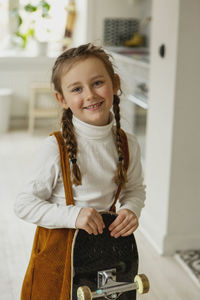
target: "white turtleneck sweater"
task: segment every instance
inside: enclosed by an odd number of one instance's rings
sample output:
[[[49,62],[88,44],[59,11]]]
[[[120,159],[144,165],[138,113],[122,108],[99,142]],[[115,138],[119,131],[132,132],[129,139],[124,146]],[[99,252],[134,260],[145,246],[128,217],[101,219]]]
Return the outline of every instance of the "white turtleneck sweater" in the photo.
[[[118,155],[114,139],[113,130],[113,115],[111,122],[105,126],[95,126],[85,123],[74,117],[72,117],[78,144],[78,149],[77,162],[80,168],[82,176],[82,185],[78,186],[72,185],[73,196],[75,205],[66,206],[64,188],[58,147],[57,142],[54,136],[50,136],[45,139],[36,155],[31,169],[29,178],[24,185],[23,190],[19,193],[15,202],[14,209],[17,216],[26,221],[48,228],[75,228],[75,223],[81,207],[92,207],[99,211],[104,211],[109,210],[114,200],[117,187],[114,181],[114,174],[117,167]],[[143,178],[140,157],[140,151],[138,143],[135,136],[127,133],[129,149],[129,156],[128,181],[125,189],[121,191],[119,199],[120,205],[118,210],[126,208],[132,210],[139,218],[141,210],[144,205],[145,195],[145,187],[143,184]]]

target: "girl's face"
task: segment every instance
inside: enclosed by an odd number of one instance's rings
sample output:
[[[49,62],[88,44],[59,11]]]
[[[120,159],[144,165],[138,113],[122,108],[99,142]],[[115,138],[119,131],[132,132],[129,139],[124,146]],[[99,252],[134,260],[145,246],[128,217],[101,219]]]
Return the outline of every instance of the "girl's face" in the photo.
[[[55,94],[58,101],[64,109],[70,108],[74,115],[79,119],[84,122],[97,126],[102,126],[108,124],[109,120],[109,113],[113,103],[113,95],[117,93],[118,89],[120,88],[119,84],[119,80],[116,80],[116,86],[114,88],[111,79],[105,67],[103,62],[99,59],[95,57],[90,57],[83,60],[77,62],[73,65],[71,69],[63,73],[61,80],[61,85],[63,93],[63,97],[58,91]],[[116,74],[116,79],[118,78]]]

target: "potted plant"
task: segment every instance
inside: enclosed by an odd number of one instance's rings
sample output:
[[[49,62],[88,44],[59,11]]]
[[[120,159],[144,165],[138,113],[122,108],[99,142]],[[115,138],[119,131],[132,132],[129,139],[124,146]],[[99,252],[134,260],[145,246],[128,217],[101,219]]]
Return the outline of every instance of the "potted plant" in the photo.
[[[44,0],[40,0],[36,5],[34,5],[30,2],[23,6],[16,7],[12,12],[13,16],[15,16],[17,22],[16,26],[16,30],[14,33],[14,44],[19,46],[23,48],[24,49],[26,48],[29,41],[33,39],[38,40],[37,34],[36,31],[38,20],[45,19],[46,19],[50,18],[49,11],[51,6],[48,2]],[[49,30],[47,25],[46,28],[42,28],[44,33],[45,30],[46,32],[46,36],[48,36]],[[46,37],[46,41],[47,43],[47,39]],[[43,42],[45,41],[43,38]]]

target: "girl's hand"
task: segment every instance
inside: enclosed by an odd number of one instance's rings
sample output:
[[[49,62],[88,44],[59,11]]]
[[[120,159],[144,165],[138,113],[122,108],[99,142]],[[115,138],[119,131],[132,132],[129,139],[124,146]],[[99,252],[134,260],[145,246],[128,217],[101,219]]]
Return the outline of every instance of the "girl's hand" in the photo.
[[[137,229],[138,225],[139,225],[137,216],[131,211],[128,209],[122,209],[117,213],[118,215],[114,221],[109,227],[109,229],[111,232],[111,236],[117,238],[120,236],[124,237],[129,235],[131,234]]]
[[[80,211],[78,216],[76,220],[76,228],[85,230],[87,232],[90,234],[95,234],[93,235],[102,234],[103,232],[103,230],[105,227],[102,217],[95,209],[87,207],[88,208],[82,208]]]

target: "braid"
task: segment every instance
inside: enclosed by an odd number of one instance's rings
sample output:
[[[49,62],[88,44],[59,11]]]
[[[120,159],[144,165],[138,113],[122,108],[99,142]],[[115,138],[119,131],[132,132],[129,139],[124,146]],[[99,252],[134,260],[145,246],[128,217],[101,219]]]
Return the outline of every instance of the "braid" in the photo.
[[[73,66],[73,64],[77,62],[92,56],[100,59],[103,63],[113,84],[113,87],[118,84],[116,79],[112,61],[110,60],[112,56],[104,51],[102,47],[93,46],[90,42],[89,44],[82,45],[76,48],[71,48],[63,52],[57,59],[54,65],[52,72],[51,81],[53,85],[55,91],[59,92],[63,97],[63,92],[61,82],[62,75],[70,70]],[[76,138],[74,132],[72,121],[72,111],[68,108],[66,111],[64,108],[62,119],[62,125],[63,135],[66,141],[68,152],[69,158],[72,163],[72,182],[76,185],[81,185],[81,175],[80,170],[76,162],[77,156],[77,143]],[[116,144],[119,157],[118,165],[115,176],[115,181],[117,185],[121,185],[121,187],[124,187],[127,180],[127,176],[126,171],[124,167],[124,157],[122,140],[120,132],[120,111],[119,104],[120,100],[119,96],[114,95],[113,107],[116,123]]]
[[[68,152],[69,159],[71,160],[72,164],[72,180],[73,184],[77,185],[81,185],[81,173],[79,168],[76,162],[77,152],[77,143],[76,138],[74,134],[74,132],[72,120],[72,114],[73,116],[71,109],[68,108],[67,110],[65,109],[63,110],[62,121],[61,119],[62,124],[62,128],[63,136],[65,139]]]
[[[122,141],[120,130],[120,109],[119,104],[120,100],[119,96],[115,95],[114,94],[113,109],[114,113],[116,122],[116,142],[119,159],[117,169],[115,175],[115,181],[117,185],[121,185],[121,187],[125,187],[125,184],[127,180],[127,177],[126,170],[124,166],[124,157]]]

